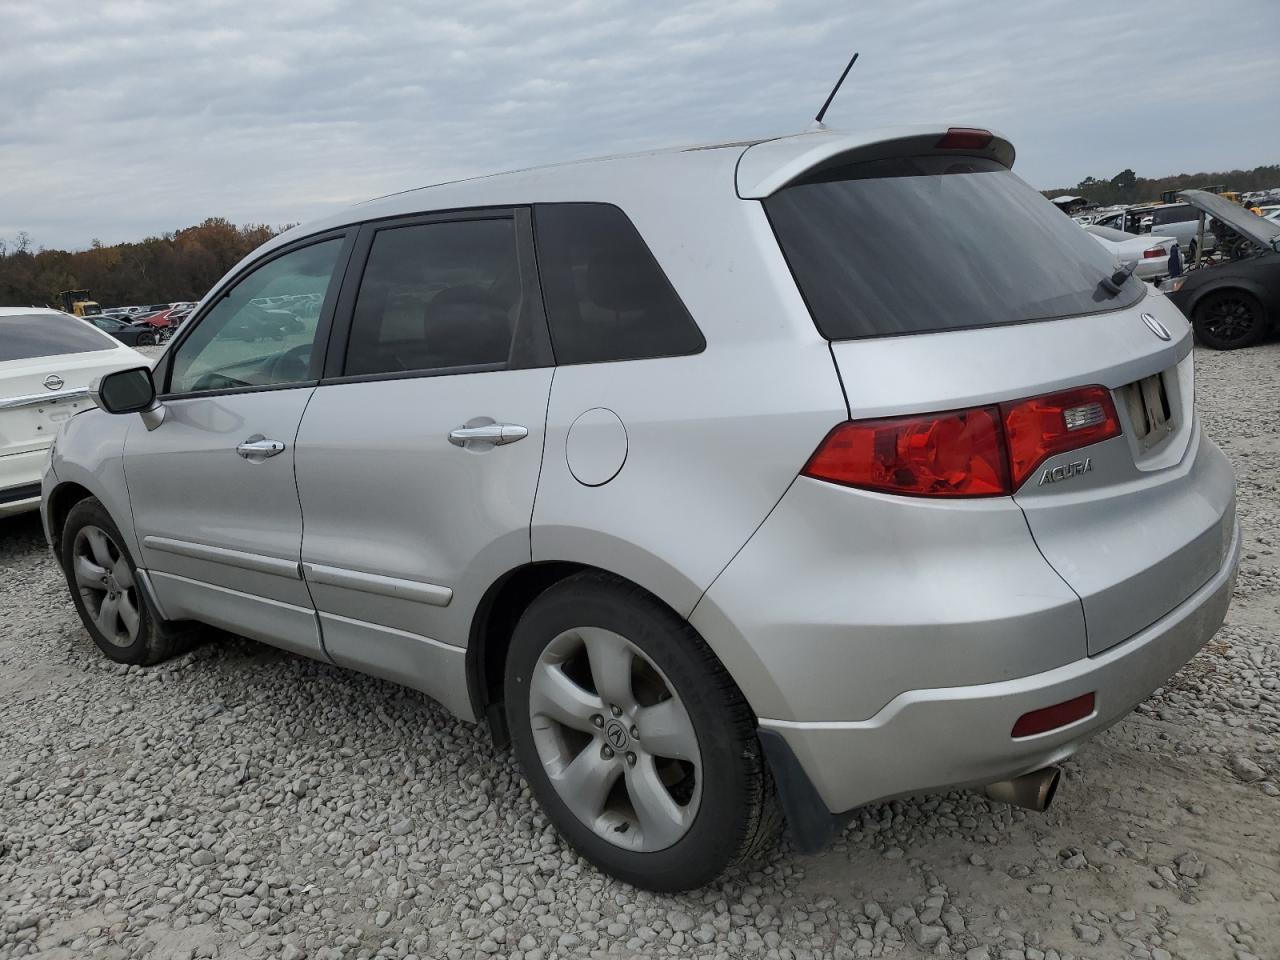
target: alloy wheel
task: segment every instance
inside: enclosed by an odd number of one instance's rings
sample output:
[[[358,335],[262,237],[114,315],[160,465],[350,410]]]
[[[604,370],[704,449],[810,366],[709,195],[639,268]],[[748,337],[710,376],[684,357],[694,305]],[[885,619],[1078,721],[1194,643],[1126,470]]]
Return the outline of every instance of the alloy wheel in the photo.
[[[690,828],[698,811],[702,785],[701,755],[692,720],[669,680],[633,642],[604,628],[582,627],[560,633],[543,649],[530,679],[529,711],[534,742],[543,769],[563,804],[598,836],[629,851],[648,852],[664,849],[679,841]]]
[[[1208,333],[1221,341],[1228,342],[1240,340],[1252,331],[1255,321],[1254,312],[1250,303],[1235,297],[1224,297],[1213,303],[1206,312],[1205,327]]]
[[[73,545],[71,561],[74,577],[86,610],[100,632],[115,646],[129,647],[137,640],[140,624],[140,607],[135,580],[124,553],[109,534],[99,526],[86,525],[77,532]]]

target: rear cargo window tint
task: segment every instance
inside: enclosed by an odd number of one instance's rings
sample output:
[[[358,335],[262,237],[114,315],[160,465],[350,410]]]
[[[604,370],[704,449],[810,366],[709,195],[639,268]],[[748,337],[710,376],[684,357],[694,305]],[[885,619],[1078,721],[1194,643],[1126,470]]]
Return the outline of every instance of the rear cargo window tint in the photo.
[[[116,341],[90,327],[86,322],[67,315],[55,313],[0,315],[0,362],[109,350],[117,346]]]
[[[831,170],[780,191],[764,201],[766,212],[820,332],[829,339],[840,340],[990,326],[1116,310],[1137,301],[1145,293],[1141,280],[1130,278],[1116,297],[1104,296],[1098,282],[1113,273],[1117,265],[1103,247],[1038,193],[998,163],[982,159],[934,156],[857,164]]]
[[[557,364],[575,364],[693,354],[705,348],[704,338],[630,220],[618,207],[596,203],[565,203],[534,206],[534,216],[539,270]]]

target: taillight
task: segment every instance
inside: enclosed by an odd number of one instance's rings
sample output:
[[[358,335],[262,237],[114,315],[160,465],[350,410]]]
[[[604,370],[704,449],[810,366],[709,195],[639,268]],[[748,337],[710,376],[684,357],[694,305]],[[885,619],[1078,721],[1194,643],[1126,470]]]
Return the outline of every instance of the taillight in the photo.
[[[1012,489],[1016,489],[1049,457],[1120,435],[1121,430],[1110,392],[1102,386],[1088,386],[1000,405],[1008,449]]]
[[[936,497],[972,497],[1008,494],[1007,460],[997,407],[987,407],[936,415],[847,422],[833,429],[810,459],[803,472],[807,476],[840,484],[892,493]]]
[[[988,147],[994,138],[993,134],[987,130],[978,128],[952,127],[935,144],[935,149],[951,149],[984,150]]]
[[[976,497],[1010,495],[1049,457],[1120,435],[1121,431],[1109,390],[1100,386],[1089,386],[1014,402],[947,413],[845,422],[831,431],[805,465],[802,475],[832,483],[895,494],[931,497]]]
[[[1168,251],[1163,247],[1156,246],[1158,247],[1149,248],[1144,251],[1143,254],[1144,259],[1150,259],[1168,256]]]

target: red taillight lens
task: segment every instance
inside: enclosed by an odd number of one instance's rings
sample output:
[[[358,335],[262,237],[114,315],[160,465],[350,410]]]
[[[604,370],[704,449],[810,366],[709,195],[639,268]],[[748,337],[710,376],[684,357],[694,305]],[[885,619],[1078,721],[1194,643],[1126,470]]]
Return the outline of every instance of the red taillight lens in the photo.
[[[1010,735],[1015,738],[1027,737],[1063,727],[1092,715],[1095,709],[1095,694],[1091,692],[1074,699],[1026,713],[1017,720]]]
[[[898,494],[937,497],[978,497],[1009,493],[1007,458],[997,407],[988,407],[937,415],[848,422],[831,431],[802,471],[806,476],[845,485]]]
[[[1168,252],[1162,247],[1154,247],[1145,250],[1143,254],[1144,259],[1152,259],[1167,256]]]
[[[1121,430],[1109,389],[1099,386],[1087,386],[1057,393],[1001,405],[1005,437],[1008,445],[1012,489],[1017,490],[1039,465],[1052,456],[1120,435]]]
[[[934,497],[971,497],[1011,495],[1047,458],[1122,434],[1110,391],[1101,386],[1088,386],[1010,403],[939,414],[847,422],[831,430],[801,472],[804,476],[849,486],[897,494]]]
[[[935,145],[935,149],[956,149],[983,150],[987,148],[995,137],[989,130],[976,128],[952,127]]]

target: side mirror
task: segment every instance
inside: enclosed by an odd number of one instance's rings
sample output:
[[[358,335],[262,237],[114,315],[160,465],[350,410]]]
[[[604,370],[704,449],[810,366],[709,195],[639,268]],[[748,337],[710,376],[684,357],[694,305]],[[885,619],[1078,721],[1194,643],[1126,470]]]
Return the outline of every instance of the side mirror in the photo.
[[[150,367],[136,367],[106,374],[96,380],[89,388],[90,396],[101,409],[110,414],[140,413],[148,430],[154,430],[164,420],[164,407],[157,400]]]

